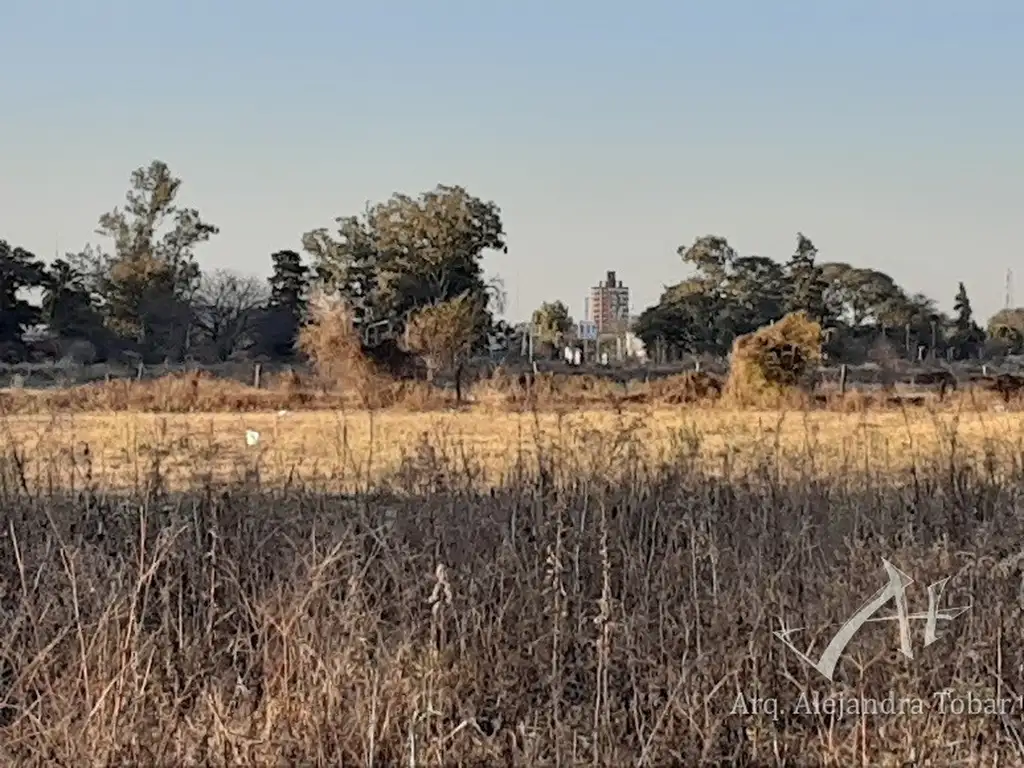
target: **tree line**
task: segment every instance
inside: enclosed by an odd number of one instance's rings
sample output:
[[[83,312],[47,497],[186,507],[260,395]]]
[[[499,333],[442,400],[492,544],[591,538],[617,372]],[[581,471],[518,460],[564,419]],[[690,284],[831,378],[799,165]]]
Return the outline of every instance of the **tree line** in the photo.
[[[220,233],[198,210],[180,204],[182,183],[163,161],[133,171],[124,204],[98,217],[98,242],[46,264],[29,251],[0,240],[0,358],[11,363],[42,356],[77,358],[83,362],[135,357],[146,362],[225,361],[243,357],[290,361],[295,355],[298,332],[308,318],[310,298],[316,290],[344,298],[365,335],[388,339],[410,327],[423,347],[428,324],[444,318],[469,318],[467,333],[476,345],[502,325],[495,317],[502,309],[501,285],[484,278],[481,262],[486,250],[506,248],[498,206],[474,197],[461,187],[441,186],[416,198],[397,194],[357,215],[338,217],[334,229],[316,228],[302,236],[302,251],[282,250],[271,253],[272,273],[268,281],[227,270],[203,271],[196,253]],[[33,302],[31,288],[42,298]]]
[[[801,311],[822,325],[825,353],[829,360],[854,363],[895,358],[964,360],[1024,353],[1024,308],[999,310],[982,329],[977,322],[964,283],[959,283],[954,298],[952,316],[937,309],[936,302],[924,294],[907,292],[891,276],[879,270],[819,260],[817,248],[808,236],[797,232],[794,251],[784,262],[761,256],[740,256],[723,236],[706,235],[678,248],[678,257],[693,275],[665,288],[657,303],[643,310],[632,329],[655,358],[705,354],[718,357],[728,354],[736,338],[779,320],[788,313]],[[563,301],[546,302],[533,313],[535,337],[553,349],[572,337],[573,321]]]
[[[682,261],[696,274],[665,289],[658,303],[642,313],[636,331],[648,345],[661,345],[698,353],[725,355],[735,338],[773,322],[790,312],[803,311],[824,329],[825,352],[829,358],[857,363],[873,356],[921,358],[939,356],[949,359],[971,359],[991,352],[1019,352],[1024,339],[1014,317],[1002,312],[988,323],[988,333],[977,324],[964,283],[960,282],[954,297],[954,315],[939,311],[933,298],[904,290],[891,276],[879,270],[819,260],[817,248],[808,236],[797,232],[794,252],[783,262],[760,256],[741,256],[720,236],[704,236],[677,250]]]
[[[507,250],[500,209],[457,186],[439,186],[416,197],[399,194],[301,236],[301,250],[281,250],[271,253],[272,275],[266,280],[232,271],[201,269],[196,253],[220,233],[217,226],[180,201],[182,183],[161,160],[133,171],[124,204],[99,216],[95,242],[46,264],[29,251],[0,239],[0,359],[6,362],[69,357],[84,363],[135,357],[147,363],[244,359],[294,360],[299,329],[310,319],[310,299],[316,292],[342,298],[367,345],[400,337],[435,370],[491,347],[516,346],[519,330],[498,319],[505,299],[500,280],[486,280],[481,263],[488,251]],[[960,284],[952,318],[939,311],[929,297],[907,293],[882,271],[819,260],[816,246],[801,233],[788,261],[737,254],[724,237],[706,235],[679,249],[680,260],[694,275],[666,288],[659,301],[641,314],[634,330],[649,348],[673,354],[725,354],[736,337],[800,309],[825,327],[828,355],[853,361],[885,345],[912,355],[923,347],[957,359],[1024,349],[1024,308],[999,312],[983,331],[975,322],[966,289]],[[550,301],[535,310],[531,334],[552,353],[572,338],[574,325],[563,301]]]

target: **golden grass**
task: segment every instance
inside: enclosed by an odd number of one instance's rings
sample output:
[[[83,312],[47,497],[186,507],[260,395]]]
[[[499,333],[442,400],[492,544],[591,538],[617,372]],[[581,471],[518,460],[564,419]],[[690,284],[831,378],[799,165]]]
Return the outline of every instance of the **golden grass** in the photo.
[[[0,443],[24,458],[25,477],[34,485],[71,487],[86,474],[104,488],[141,488],[155,471],[169,488],[179,489],[204,483],[232,481],[258,476],[267,486],[300,481],[328,483],[333,490],[350,491],[392,474],[428,443],[462,462],[488,484],[501,483],[523,460],[532,460],[540,450],[553,448],[578,455],[597,468],[617,458],[601,454],[609,436],[635,441],[634,449],[650,462],[678,455],[680,443],[687,446],[691,458],[704,472],[741,474],[770,462],[800,475],[831,476],[870,467],[883,474],[903,475],[922,461],[948,455],[950,435],[957,434],[956,460],[1015,457],[1024,453],[1024,421],[1015,413],[931,411],[920,409],[858,412],[634,408],[621,410],[595,409],[565,413],[470,409],[420,413],[391,410],[224,414],[81,413],[7,417],[0,426]],[[256,446],[246,445],[248,431],[260,433]]]

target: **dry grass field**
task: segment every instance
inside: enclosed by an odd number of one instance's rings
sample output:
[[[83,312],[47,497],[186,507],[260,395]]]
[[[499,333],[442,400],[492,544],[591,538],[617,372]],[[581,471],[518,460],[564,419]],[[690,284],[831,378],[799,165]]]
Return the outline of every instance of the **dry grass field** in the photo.
[[[480,404],[468,409],[219,413],[37,412],[0,419],[0,759],[19,765],[748,765],[1024,765],[1024,524],[1024,421],[1019,413],[947,408],[764,411],[650,405],[514,411]],[[926,610],[928,585],[950,576],[941,605],[972,605],[924,648],[925,621],[910,621],[913,659],[902,655],[896,622],[868,622],[847,648],[830,683],[772,633],[803,626],[792,641],[816,658],[844,621],[886,584],[883,557],[916,580],[906,589],[912,615]],[[1000,712],[982,705],[997,698],[1008,702]]]
[[[969,467],[1024,459],[1024,420],[1019,412],[979,412],[917,409],[860,412],[735,410],[716,408],[625,408],[614,410],[592,407],[586,410],[518,412],[474,408],[420,412],[381,410],[163,414],[141,413],[65,413],[9,417],[0,422],[0,436],[19,473],[15,482],[31,488],[51,488],[153,491],[154,483],[164,490],[180,490],[201,485],[256,481],[267,487],[309,482],[332,492],[353,493],[382,483],[391,484],[425,462],[445,465],[445,472],[474,487],[500,485],[537,462],[539,455],[558,456],[560,469],[581,474],[625,471],[634,459],[652,467],[682,460],[704,472],[732,478],[771,466],[789,475],[839,478],[855,473],[906,479],[911,473],[940,459]],[[246,440],[249,432],[258,434],[255,445]]]

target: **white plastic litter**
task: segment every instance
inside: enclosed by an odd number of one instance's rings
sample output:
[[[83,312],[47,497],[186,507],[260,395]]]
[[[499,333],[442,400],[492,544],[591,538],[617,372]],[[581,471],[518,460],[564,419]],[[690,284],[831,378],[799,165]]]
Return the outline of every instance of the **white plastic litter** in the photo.
[[[248,446],[255,446],[258,442],[260,438],[260,433],[256,431],[252,430],[247,430],[246,435],[246,442]]]

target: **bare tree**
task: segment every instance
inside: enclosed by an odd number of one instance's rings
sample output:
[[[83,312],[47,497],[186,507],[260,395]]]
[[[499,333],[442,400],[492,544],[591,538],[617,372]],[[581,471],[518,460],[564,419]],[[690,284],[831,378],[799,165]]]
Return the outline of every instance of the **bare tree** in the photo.
[[[256,321],[270,294],[264,280],[225,270],[219,270],[210,274],[203,275],[194,300],[194,325],[219,361],[225,361],[237,352],[243,351],[252,345]]]

